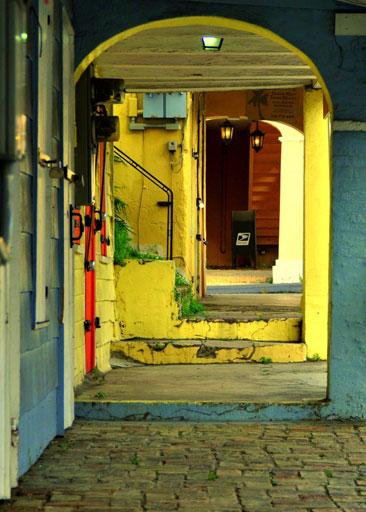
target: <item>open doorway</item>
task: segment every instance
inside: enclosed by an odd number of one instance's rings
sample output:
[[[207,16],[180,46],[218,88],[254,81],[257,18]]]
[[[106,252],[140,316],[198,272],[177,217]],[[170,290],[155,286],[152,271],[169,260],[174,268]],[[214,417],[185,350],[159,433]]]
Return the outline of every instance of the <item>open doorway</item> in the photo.
[[[207,149],[203,150],[209,129],[203,135],[204,103],[201,98],[213,91],[253,91],[310,88],[316,76],[310,67],[289,50],[285,51],[279,43],[245,29],[218,25],[191,23],[188,18],[169,25],[165,20],[114,40],[113,45],[97,57],[94,63],[97,77],[124,79],[128,97],[121,120],[122,133],[117,145],[128,144],[131,151],[137,153],[133,160],[149,171],[154,170],[158,179],[171,190],[174,197],[173,222],[174,228],[172,261],[157,262],[154,276],[141,273],[153,270],[155,264],[144,265],[135,262],[129,269],[127,264],[114,273],[122,279],[116,284],[118,340],[113,340],[112,351],[144,365],[160,366],[153,371],[163,372],[162,365],[194,364],[202,368],[207,364],[214,363],[219,373],[219,363],[272,364],[287,362],[306,363],[308,346],[302,337],[302,314],[284,320],[282,313],[269,319],[260,314],[254,319],[242,318],[236,323],[231,318],[213,319],[208,316],[190,319],[177,317],[172,300],[175,294],[171,272],[177,267],[195,291],[202,292],[202,267],[206,261],[206,238],[204,217],[201,211],[208,193],[203,171],[208,165]],[[163,247],[165,242],[163,224],[168,203],[152,195],[149,203],[143,204],[148,186],[143,179],[129,178],[136,183],[126,189],[126,195],[136,211],[140,246]],[[270,185],[256,185],[253,164],[250,154],[250,120],[259,120],[253,116],[233,116],[226,113],[224,117],[235,118],[244,140],[247,153],[243,161],[248,173],[242,180],[239,210],[248,209],[256,203],[255,187],[281,187],[278,163],[273,166]],[[264,222],[258,235],[262,253],[255,255],[259,262],[273,266],[278,259],[279,220],[273,217],[271,226]],[[223,35],[227,51],[214,60],[200,46],[201,34],[219,30]],[[231,244],[226,214],[220,218],[220,202],[231,201],[238,188],[234,182],[231,194],[222,194],[213,212],[218,217],[221,234],[218,245]],[[187,109],[180,122],[167,114],[169,94],[186,95]],[[267,129],[267,141],[278,139],[279,129],[271,123],[260,120],[258,126]],[[164,115],[148,115],[140,97],[158,102],[153,106]],[[287,64],[269,65],[270,74],[265,63],[271,53],[285,58]],[[143,301],[150,297],[149,284],[161,290],[166,283],[165,293],[147,303]],[[253,71],[253,54],[262,54],[262,64]],[[126,188],[126,159],[124,155],[120,175]],[[235,67],[235,73],[217,73],[220,66]],[[269,196],[278,211],[281,193]],[[131,296],[128,301],[122,289],[127,283]],[[223,180],[226,173],[221,173],[219,188],[228,187]],[[229,155],[225,155],[221,162],[230,162]],[[237,151],[242,151],[241,142],[238,138]],[[299,365],[293,375],[301,374]],[[153,206],[160,212],[153,216]],[[239,52],[241,47],[252,50]],[[217,149],[214,141],[211,152]],[[274,153],[282,153],[278,146]],[[208,387],[200,384],[201,391]],[[260,169],[260,156],[256,167]],[[144,242],[143,229],[147,235]],[[321,394],[325,397],[325,386]]]
[[[301,313],[301,301],[303,274],[304,151],[303,120],[303,92],[300,88],[289,90],[245,91],[208,93],[206,97],[206,189],[207,259],[205,303],[219,314],[219,305],[224,310],[231,309],[233,319],[245,311],[247,319],[259,317],[270,319],[281,315],[285,318],[298,317]],[[252,147],[254,136],[261,131],[261,147]],[[223,128],[231,126],[230,138],[225,140]],[[265,115],[278,121],[258,121]]]

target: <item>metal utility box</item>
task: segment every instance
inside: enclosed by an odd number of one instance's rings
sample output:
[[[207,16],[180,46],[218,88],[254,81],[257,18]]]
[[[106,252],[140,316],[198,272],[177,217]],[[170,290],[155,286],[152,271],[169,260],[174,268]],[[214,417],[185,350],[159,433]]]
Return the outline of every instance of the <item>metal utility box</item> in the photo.
[[[152,118],[186,118],[186,93],[179,93],[145,93],[143,99],[143,117],[147,119]]]
[[[164,118],[164,94],[160,93],[145,93],[143,99],[143,118]]]
[[[186,93],[177,92],[179,93],[167,93],[165,96],[165,118],[186,118]]]
[[[236,269],[238,256],[244,257],[250,264],[252,268],[256,268],[256,222],[255,211],[249,210],[251,211],[232,211],[232,267]]]

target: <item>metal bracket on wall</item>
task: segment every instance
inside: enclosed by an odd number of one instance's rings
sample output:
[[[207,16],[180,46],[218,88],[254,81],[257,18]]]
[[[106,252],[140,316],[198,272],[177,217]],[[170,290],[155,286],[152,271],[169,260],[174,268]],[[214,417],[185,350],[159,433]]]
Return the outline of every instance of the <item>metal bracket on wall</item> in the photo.
[[[83,222],[81,213],[79,211],[75,211],[74,207],[71,204],[69,207],[70,233],[70,247],[72,248],[74,244],[80,240],[83,234],[84,230],[84,224]],[[74,232],[75,228],[79,230],[79,234],[76,236],[74,236]]]
[[[131,120],[129,124],[129,130],[134,131],[141,131],[147,129],[153,128],[157,128],[175,131],[181,129],[179,122],[169,122],[156,124],[144,123],[138,123],[134,120]]]

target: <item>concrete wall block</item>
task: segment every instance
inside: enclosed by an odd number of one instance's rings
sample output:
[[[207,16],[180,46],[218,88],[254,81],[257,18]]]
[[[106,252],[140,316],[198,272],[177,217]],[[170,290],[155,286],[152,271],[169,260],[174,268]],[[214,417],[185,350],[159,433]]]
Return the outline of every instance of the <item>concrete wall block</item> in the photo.
[[[101,259],[97,260],[97,280],[104,280],[102,279],[110,280],[114,280],[114,267],[113,260],[108,263],[101,262],[100,260]]]
[[[78,320],[75,324],[75,347],[84,347],[85,341],[84,319],[84,317],[83,316],[82,320]]]
[[[74,266],[76,272],[76,270],[80,270],[84,271],[84,254],[80,252],[74,251]],[[80,249],[78,246],[78,250]]]
[[[80,385],[83,381],[84,379],[85,357],[85,352],[84,347],[76,347],[74,355],[74,380],[75,378],[74,385],[76,386]]]
[[[85,281],[84,270],[78,269],[74,271],[74,290],[75,296],[82,295],[84,295],[85,291]]]
[[[102,323],[110,321],[114,322],[115,320],[115,302],[113,301],[98,301],[96,305],[96,310],[97,316],[99,316],[101,320]]]
[[[110,280],[97,280],[96,285],[96,296],[101,300],[106,300],[110,299],[113,300],[115,296],[115,294],[114,281]]]
[[[102,372],[106,372],[110,371],[111,368],[110,363],[110,344],[106,343],[96,349],[96,360],[97,368]]]
[[[114,322],[110,321],[106,322],[103,322],[100,329],[97,329],[96,334],[96,343],[97,347],[102,346],[111,342],[114,341]]]

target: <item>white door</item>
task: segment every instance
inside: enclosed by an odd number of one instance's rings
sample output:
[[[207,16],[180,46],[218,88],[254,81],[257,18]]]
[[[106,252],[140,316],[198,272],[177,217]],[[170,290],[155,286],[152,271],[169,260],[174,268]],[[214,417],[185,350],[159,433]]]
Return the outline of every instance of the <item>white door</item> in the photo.
[[[63,326],[64,348],[64,428],[70,427],[74,418],[74,391],[73,387],[74,379],[74,279],[73,252],[70,245],[70,205],[74,205],[74,185],[67,180],[63,180],[63,191],[64,247],[64,271],[63,294]],[[62,38],[63,60],[63,159],[68,168],[74,170],[74,64],[74,32],[69,18],[64,8],[63,13],[63,27]]]

